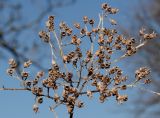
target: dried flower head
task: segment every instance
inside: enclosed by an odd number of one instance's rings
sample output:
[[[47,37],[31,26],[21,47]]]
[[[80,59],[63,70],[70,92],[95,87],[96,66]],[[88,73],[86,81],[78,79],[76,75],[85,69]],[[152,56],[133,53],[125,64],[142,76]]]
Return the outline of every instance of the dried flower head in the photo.
[[[43,31],[40,31],[39,34],[39,36],[44,42],[49,43],[50,41],[50,36],[47,32]]]
[[[14,68],[14,70],[17,66],[17,65],[16,61],[12,58],[11,59],[10,58],[8,62],[10,66],[10,68]]]
[[[93,27],[95,21],[93,20],[95,19],[90,19],[89,21],[89,25],[90,23]]]
[[[39,108],[37,104],[34,104],[33,106],[33,110],[36,114],[39,110]]]
[[[120,104],[128,100],[128,96],[126,95],[118,95],[117,99],[116,97],[118,103],[120,103]]]
[[[87,96],[90,98],[94,97],[93,96],[92,92],[89,90],[87,92]]]
[[[153,39],[157,37],[157,34],[153,32],[153,33],[148,34],[144,34],[143,37],[145,39]]]
[[[117,21],[113,20],[115,19],[110,19],[111,24],[113,25],[117,25]]]
[[[55,16],[49,16],[48,21],[46,23],[46,27],[47,27],[49,32],[54,31],[54,20]]]
[[[139,68],[137,71],[136,69],[135,76],[137,80],[140,80],[147,77],[150,73],[151,72],[149,68],[145,67],[143,67]]]
[[[83,21],[85,24],[88,23],[89,20],[87,16],[84,16],[83,19]]]
[[[16,69],[8,68],[10,69],[6,69],[8,70],[6,71],[8,75],[12,76],[15,70]]]
[[[75,28],[80,29],[81,28],[79,23],[74,23]]]
[[[103,10],[107,9],[109,7],[107,3],[103,3],[101,6]]]
[[[32,62],[33,61],[29,60],[23,63],[25,64],[24,65],[23,64],[24,68],[28,68],[32,63]]]
[[[77,106],[80,108],[84,107],[84,103],[80,101],[78,101]]]
[[[42,97],[38,97],[37,99],[37,103],[42,104],[43,102],[43,98]]]

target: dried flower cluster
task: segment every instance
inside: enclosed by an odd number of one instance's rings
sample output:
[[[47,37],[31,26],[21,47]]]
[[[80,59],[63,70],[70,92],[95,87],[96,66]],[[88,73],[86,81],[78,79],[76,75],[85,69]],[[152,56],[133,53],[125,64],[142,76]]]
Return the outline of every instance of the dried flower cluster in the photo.
[[[55,17],[50,15],[46,24],[47,30],[43,30],[39,32],[39,37],[46,43],[48,43],[51,49],[52,58],[51,62],[51,66],[45,74],[42,70],[36,74],[34,79],[29,77],[29,73],[24,70],[27,68],[29,68],[32,63],[30,60],[24,63],[24,68],[20,76],[16,76],[24,83],[24,89],[32,92],[36,96],[36,100],[33,106],[33,110],[38,113],[39,109],[39,104],[43,104],[43,99],[46,98],[52,99],[56,104],[50,107],[52,112],[57,106],[61,105],[65,105],[69,114],[71,118],[73,117],[73,112],[75,107],[81,108],[84,107],[84,101],[79,100],[79,96],[87,95],[90,99],[94,97],[94,93],[99,93],[99,102],[105,102],[105,100],[112,96],[115,96],[115,100],[119,103],[122,103],[128,100],[128,95],[121,95],[119,91],[125,90],[132,85],[133,86],[139,84],[143,79],[145,84],[152,82],[147,77],[150,73],[150,69],[143,67],[135,71],[135,80],[130,84],[126,84],[128,77],[123,74],[123,70],[119,67],[115,65],[115,63],[126,57],[134,55],[140,47],[144,46],[145,42],[149,40],[155,38],[156,34],[154,32],[150,34],[144,32],[144,29],[140,30],[140,35],[143,39],[141,43],[137,45],[135,38],[128,38],[118,33],[117,29],[112,29],[106,28],[104,23],[104,19],[110,21],[112,25],[116,25],[118,23],[113,19],[108,19],[109,15],[115,14],[120,10],[113,8],[104,2],[101,7],[102,7],[103,14],[99,14],[99,23],[95,25],[95,20],[86,16],[83,17],[81,23],[74,23],[73,27],[69,27],[65,22],[60,22],[59,27],[60,33],[56,33],[54,22]],[[7,72],[10,76],[14,75],[17,65],[15,59],[9,59],[9,68]],[[114,53],[119,51],[124,53],[121,57],[114,59],[112,58]],[[64,52],[64,48],[70,46],[72,50],[68,53]],[[51,35],[53,35],[57,44],[51,44]],[[58,49],[55,53],[54,47],[58,45]],[[60,66],[62,62],[64,67]],[[86,44],[82,42],[88,42]],[[75,31],[79,33],[75,33]]]

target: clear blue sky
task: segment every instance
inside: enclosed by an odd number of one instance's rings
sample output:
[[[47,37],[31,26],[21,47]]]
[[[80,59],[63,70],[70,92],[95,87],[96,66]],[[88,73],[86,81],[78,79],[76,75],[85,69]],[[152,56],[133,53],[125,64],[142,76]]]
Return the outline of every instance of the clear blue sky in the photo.
[[[53,13],[54,16],[56,13],[56,18],[58,22],[63,20],[67,22],[68,23],[73,23],[76,21],[80,21],[84,15],[86,15],[92,18],[98,18],[98,13],[100,13],[100,7],[101,3],[106,2],[110,4],[111,6],[116,7],[120,9],[120,12],[115,18],[120,24],[129,23],[131,22],[127,21],[127,16],[130,12],[132,13],[133,12],[133,8],[138,4],[137,0],[78,0],[74,5],[56,9]],[[40,104],[40,111],[38,114],[34,114],[32,110],[32,106],[34,103],[34,96],[32,95],[28,92],[12,92],[7,91],[3,92],[0,92],[0,117],[3,118],[53,118],[53,113],[52,113],[48,110],[48,106],[53,102],[49,101],[45,101],[41,106]],[[85,102],[85,107],[81,109],[76,109],[75,114],[75,118],[91,118],[89,117],[96,118],[132,118],[131,113],[130,115],[129,111],[133,106],[128,102],[122,105],[118,105],[115,100],[111,98],[103,104],[100,104],[96,98],[94,96],[93,100],[89,100],[86,98],[83,99],[87,102]],[[19,83],[12,79],[10,81],[4,74],[7,67],[6,62],[7,64],[7,61],[5,62],[1,60],[0,63],[0,85],[2,85],[2,83],[7,86],[13,87],[19,85]],[[66,118],[68,117],[68,113],[66,112],[66,108],[62,107],[58,108],[57,107],[58,118]],[[26,8],[28,8],[29,13],[25,15],[27,16],[34,16],[35,12],[33,11],[31,7],[26,4]],[[42,29],[42,27],[44,27],[45,20],[47,19],[47,15],[39,26],[43,26],[37,31],[37,32]],[[129,93],[129,101],[133,101],[132,100],[134,92],[130,92],[132,93]],[[119,65],[121,66],[125,65],[125,69],[126,71],[129,67],[130,66],[126,67],[127,63],[121,62],[123,63]],[[37,34],[31,34],[31,36],[37,38]],[[26,39],[26,36],[21,38]],[[30,19],[28,18],[27,17],[26,21]]]

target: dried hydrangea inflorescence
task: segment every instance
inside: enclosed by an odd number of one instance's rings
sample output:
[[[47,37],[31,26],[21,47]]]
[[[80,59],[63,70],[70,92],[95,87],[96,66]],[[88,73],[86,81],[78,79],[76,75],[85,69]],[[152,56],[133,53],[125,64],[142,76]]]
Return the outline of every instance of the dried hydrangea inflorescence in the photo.
[[[71,28],[64,22],[60,22],[58,32],[57,34],[54,25],[54,16],[49,16],[49,17],[46,23],[47,31],[43,30],[39,32],[39,36],[44,42],[48,43],[51,49],[52,59],[51,66],[48,70],[48,76],[43,80],[44,72],[40,71],[36,74],[34,78],[31,78],[26,70],[32,64],[31,60],[26,61],[23,66],[24,67],[19,76],[16,76],[23,83],[24,89],[29,91],[36,96],[35,103],[32,109],[37,113],[39,109],[38,105],[43,103],[44,98],[52,99],[55,103],[55,108],[61,104],[65,105],[71,118],[72,117],[75,105],[79,108],[83,107],[84,103],[79,100],[79,96],[86,95],[90,98],[96,93],[100,94],[99,99],[101,103],[105,102],[109,97],[114,96],[119,104],[127,101],[128,97],[127,95],[120,95],[121,90],[127,90],[130,86],[134,87],[139,83],[138,81],[143,79],[144,84],[148,84],[152,81],[146,77],[150,74],[150,69],[143,67],[139,69],[135,72],[135,78],[137,79],[130,84],[126,84],[128,76],[124,76],[122,69],[115,64],[115,63],[128,56],[131,56],[137,52],[140,47],[144,46],[145,42],[156,37],[156,33],[145,33],[145,29],[140,30],[139,34],[143,40],[137,47],[137,41],[133,38],[128,38],[118,33],[117,28],[106,28],[104,22],[107,16],[118,13],[118,8],[113,8],[106,3],[103,3],[101,7],[102,7],[102,12],[99,16],[99,22],[97,25],[94,19],[89,19],[87,15],[83,17],[83,23],[74,23],[75,28]],[[6,72],[11,76],[15,77],[17,65],[16,61],[13,59],[9,59],[9,67]],[[114,56],[112,55],[118,51],[121,51],[123,54],[120,58],[113,60]],[[54,43],[60,48],[53,50],[52,38],[52,34],[58,43]],[[118,23],[114,20],[110,19],[111,24],[115,26]],[[65,49],[70,49],[65,52],[68,54],[64,54]],[[60,66],[63,62],[64,68]],[[85,91],[87,87],[91,89],[86,91]],[[54,94],[51,94],[51,91],[54,91]],[[70,39],[67,43],[67,38]],[[61,54],[57,54],[58,51]]]

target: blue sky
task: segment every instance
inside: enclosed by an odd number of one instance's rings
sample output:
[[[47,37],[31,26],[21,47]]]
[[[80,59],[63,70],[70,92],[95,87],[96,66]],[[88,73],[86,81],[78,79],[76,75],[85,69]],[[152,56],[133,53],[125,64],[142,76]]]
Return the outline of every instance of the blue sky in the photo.
[[[70,25],[75,22],[77,21],[77,22],[81,21],[83,16],[86,15],[92,18],[98,19],[98,13],[100,13],[100,5],[105,2],[109,3],[111,6],[116,7],[120,9],[120,11],[114,18],[122,25],[131,23],[132,22],[128,21],[127,15],[134,12],[133,9],[138,3],[137,0],[83,0],[78,0],[74,5],[61,8],[57,8],[53,13],[50,13],[50,15],[56,15],[56,22],[62,21],[62,20],[66,22]],[[48,110],[48,106],[53,103],[51,102],[53,101],[46,101],[41,105],[40,106],[40,111],[38,114],[34,114],[32,110],[32,106],[34,103],[34,96],[32,95],[28,92],[15,92],[3,91],[5,92],[0,92],[0,116],[3,118],[45,118],[45,117],[49,118],[53,118],[53,113],[52,113]],[[132,97],[133,99],[136,93],[135,94],[133,89],[133,92],[125,92],[130,95],[129,96],[129,101],[124,104],[120,105],[116,103],[116,101],[112,98],[107,100],[104,104],[100,104],[96,98],[96,96],[91,100],[86,99],[88,98],[84,98],[84,100],[86,104],[84,108],[80,109],[76,109],[75,114],[75,118],[90,118],[88,117],[97,118],[133,118],[129,111],[134,107],[131,105]],[[15,80],[11,79],[8,77],[4,75],[7,64],[6,66],[7,61],[1,60],[0,63],[0,76],[1,74],[0,81],[0,85],[5,85],[10,87],[19,85],[19,83]],[[59,107],[58,109],[57,107],[58,118],[67,118],[68,114],[65,107]],[[43,19],[43,20],[40,25],[40,29],[38,29],[37,34],[33,33],[30,34],[27,38],[32,37],[36,38],[37,40],[39,30],[43,29],[47,16]],[[124,69],[128,74],[132,70],[130,66],[126,63],[128,61],[124,61],[118,66],[125,66]],[[32,11],[33,8],[27,4],[26,5],[26,9],[27,8],[29,13],[25,15],[28,16],[33,16],[37,12]],[[28,18],[23,21],[26,22],[30,19]],[[20,37],[23,38],[22,43],[26,38],[26,37]],[[131,69],[130,71],[126,71],[130,68]],[[27,41],[29,45],[29,38]]]

